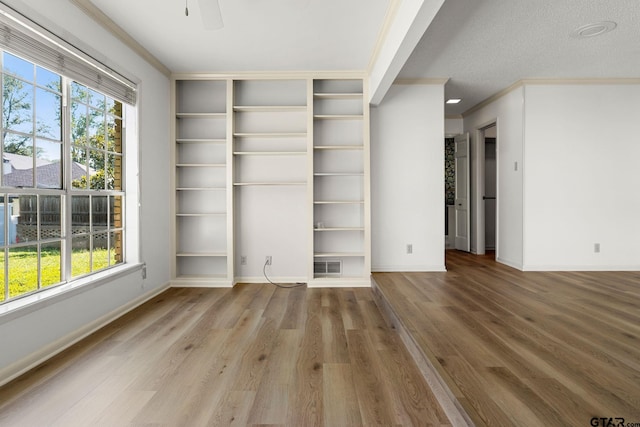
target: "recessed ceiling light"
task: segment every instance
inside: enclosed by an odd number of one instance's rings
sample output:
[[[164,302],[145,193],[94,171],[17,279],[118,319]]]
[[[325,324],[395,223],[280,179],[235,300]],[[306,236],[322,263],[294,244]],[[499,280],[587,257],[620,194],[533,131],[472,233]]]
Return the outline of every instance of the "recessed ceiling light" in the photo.
[[[461,102],[461,99],[457,98],[451,98],[446,101],[446,104],[456,104]]]
[[[616,28],[617,24],[612,21],[603,21],[584,25],[574,30],[571,34],[573,37],[580,38],[588,38],[598,36],[611,31]]]

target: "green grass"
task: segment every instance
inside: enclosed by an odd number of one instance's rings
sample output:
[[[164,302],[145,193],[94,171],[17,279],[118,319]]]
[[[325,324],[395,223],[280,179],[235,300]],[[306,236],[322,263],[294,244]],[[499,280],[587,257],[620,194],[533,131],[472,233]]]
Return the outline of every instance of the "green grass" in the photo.
[[[14,297],[37,290],[37,252],[33,250],[9,250],[9,297]],[[107,249],[98,249],[93,251],[93,269],[91,269],[91,258],[88,250],[73,250],[72,255],[72,276],[75,277],[106,268],[109,264]],[[44,288],[61,282],[60,273],[61,256],[59,250],[46,249],[41,251],[41,287]],[[0,302],[5,301],[4,288],[4,277],[0,268]],[[114,251],[111,251],[111,265],[116,264]],[[4,257],[0,255],[1,265],[4,265]]]

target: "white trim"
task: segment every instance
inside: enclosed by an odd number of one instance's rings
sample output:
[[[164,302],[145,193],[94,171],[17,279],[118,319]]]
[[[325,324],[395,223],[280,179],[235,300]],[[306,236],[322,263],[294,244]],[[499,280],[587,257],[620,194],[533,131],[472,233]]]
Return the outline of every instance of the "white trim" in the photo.
[[[385,16],[384,21],[377,38],[368,66],[367,65],[368,74],[370,74],[377,60],[394,21],[402,0],[390,0]]]
[[[129,34],[111,19],[89,0],[70,0],[75,6],[127,46],[160,72],[169,78],[171,72],[164,64],[139,43]]]
[[[308,288],[344,288],[367,287],[371,288],[371,277],[367,278],[317,278],[311,279],[308,283]]]
[[[286,284],[307,283],[307,277],[269,277],[269,281],[280,284],[281,283]],[[235,284],[242,283],[257,284],[261,284],[268,283],[268,280],[263,276],[244,276],[246,277],[239,276],[234,279]]]
[[[522,271],[572,271],[587,272],[591,271],[598,272],[623,271],[640,271],[640,265],[523,265]]]
[[[379,272],[447,272],[446,267],[443,263],[443,265],[416,265],[412,266],[402,265],[390,265],[372,266],[372,273]]]
[[[360,70],[332,71],[277,71],[267,71],[221,72],[222,73],[211,72],[175,73],[171,75],[171,80],[199,80],[220,79],[245,80],[286,80],[297,79],[302,80],[311,78],[316,80],[323,79],[367,79],[366,71]]]
[[[235,283],[229,279],[221,279],[217,280],[213,279],[190,279],[178,278],[170,281],[170,286],[176,288],[229,288],[233,287]]]
[[[503,259],[505,258],[496,257],[496,261],[503,264],[516,269],[523,271],[523,264],[509,260]]]
[[[472,114],[492,103],[500,98],[521,87],[527,85],[613,85],[640,84],[640,78],[594,78],[590,79],[523,79],[518,81],[504,89],[499,91],[477,104],[462,113],[463,118]]]
[[[15,319],[29,314],[65,299],[67,299],[95,288],[105,283],[133,273],[142,269],[146,265],[142,263],[136,264],[126,264],[107,269],[61,285],[42,290],[33,294],[3,303],[0,307],[0,324],[6,323]]]
[[[152,290],[132,301],[110,312],[88,324],[65,336],[60,338],[36,351],[27,356],[0,370],[0,387],[51,358],[122,316],[160,294],[169,288],[168,283],[164,285]]]

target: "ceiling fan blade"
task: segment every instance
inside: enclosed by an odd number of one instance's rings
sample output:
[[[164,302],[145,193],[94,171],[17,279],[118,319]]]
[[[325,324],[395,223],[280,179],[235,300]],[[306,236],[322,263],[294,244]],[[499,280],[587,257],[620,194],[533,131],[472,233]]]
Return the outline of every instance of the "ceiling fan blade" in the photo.
[[[199,4],[201,16],[205,29],[210,30],[216,30],[222,28],[224,25],[219,4],[219,0],[199,0]]]

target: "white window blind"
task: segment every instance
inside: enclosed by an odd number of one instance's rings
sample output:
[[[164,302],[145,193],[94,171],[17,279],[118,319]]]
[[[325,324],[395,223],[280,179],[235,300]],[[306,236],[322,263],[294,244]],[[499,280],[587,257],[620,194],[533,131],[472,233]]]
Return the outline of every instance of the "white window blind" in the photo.
[[[0,45],[6,49],[53,71],[71,78],[122,102],[132,105],[136,104],[136,85],[129,80],[53,34],[11,9],[0,3]]]

